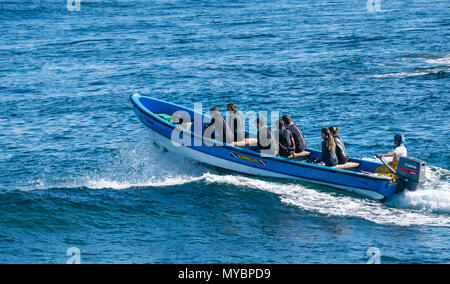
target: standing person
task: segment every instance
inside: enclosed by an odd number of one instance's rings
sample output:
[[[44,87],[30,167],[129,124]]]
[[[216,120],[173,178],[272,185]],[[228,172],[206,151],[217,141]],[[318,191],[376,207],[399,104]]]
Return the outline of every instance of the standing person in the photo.
[[[292,133],[295,143],[295,154],[298,154],[306,150],[306,143],[302,132],[298,126],[292,122],[292,118],[288,115],[286,115],[282,117],[282,119],[287,129]]]
[[[205,127],[204,136],[208,138],[217,140],[224,143],[229,143],[231,138],[232,138],[232,134],[228,127],[228,126],[224,118],[221,113],[220,113],[216,107],[214,107],[210,109],[211,122]],[[216,137],[216,132],[218,133],[219,137],[220,138]]]
[[[345,145],[341,138],[338,136],[339,128],[335,126],[332,126],[328,128],[334,139],[336,149],[336,153],[338,160],[338,164],[344,164],[346,163],[350,160],[346,151]]]
[[[328,128],[323,128],[321,132],[321,135],[324,140],[322,142],[322,160],[326,165],[327,166],[334,166],[338,165],[338,159],[336,155],[334,138],[330,132]]]
[[[295,149],[295,142],[292,133],[287,129],[283,128],[284,124],[282,120],[278,120],[275,124],[277,128],[278,129],[273,132],[275,138],[278,142],[278,152],[279,156],[288,158],[292,158],[294,157]]]
[[[392,161],[388,164],[392,169],[397,170],[398,164],[400,157],[406,157],[407,155],[407,150],[404,144],[406,142],[405,139],[404,135],[402,133],[398,133],[394,136],[394,140],[395,147],[393,151],[387,153],[381,154],[377,154],[376,156],[377,158],[388,157],[394,157]],[[380,166],[374,171],[377,173],[390,173],[390,172],[386,166]]]
[[[277,151],[277,144],[272,133],[270,129],[265,126],[263,118],[257,118],[256,121],[256,126],[258,130],[257,133],[257,151],[258,151],[262,153],[272,155],[276,155]]]
[[[242,119],[240,115],[237,111],[237,107],[235,104],[231,103],[227,105],[227,110],[228,118],[227,123],[229,128],[233,134],[233,141],[236,142],[243,141],[245,138],[245,133],[243,127]]]

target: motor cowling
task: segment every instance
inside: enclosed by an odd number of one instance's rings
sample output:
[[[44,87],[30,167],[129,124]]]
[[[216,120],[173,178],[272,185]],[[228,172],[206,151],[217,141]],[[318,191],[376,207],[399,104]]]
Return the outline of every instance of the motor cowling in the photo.
[[[413,191],[417,190],[420,185],[425,181],[426,163],[423,161],[415,158],[409,157],[401,157],[398,163],[397,174],[399,181],[399,185],[396,190],[400,192],[406,190]]]

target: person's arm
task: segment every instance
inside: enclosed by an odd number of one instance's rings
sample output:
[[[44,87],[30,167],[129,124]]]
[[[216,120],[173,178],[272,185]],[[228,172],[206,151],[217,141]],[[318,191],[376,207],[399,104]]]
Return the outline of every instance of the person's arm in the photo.
[[[381,154],[377,154],[376,156],[377,158],[388,157],[395,156],[396,154],[396,152],[394,151],[392,151],[387,153]]]
[[[295,153],[295,142],[293,137],[291,134],[291,142],[293,146],[293,150]]]

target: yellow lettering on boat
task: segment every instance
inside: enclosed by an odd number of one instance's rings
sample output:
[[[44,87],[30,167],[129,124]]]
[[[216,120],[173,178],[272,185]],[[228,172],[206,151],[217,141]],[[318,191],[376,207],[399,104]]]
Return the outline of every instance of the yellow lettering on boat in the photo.
[[[242,155],[239,155],[238,158],[242,160],[246,160],[250,162],[257,163],[258,163],[258,160],[257,159]]]

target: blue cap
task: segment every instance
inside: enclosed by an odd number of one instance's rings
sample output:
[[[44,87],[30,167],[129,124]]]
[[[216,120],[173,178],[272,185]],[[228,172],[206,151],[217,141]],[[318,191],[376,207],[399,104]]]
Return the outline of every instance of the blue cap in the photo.
[[[403,144],[407,141],[406,140],[403,134],[402,133],[398,133],[394,136],[394,140],[395,139],[401,143],[399,144]]]

